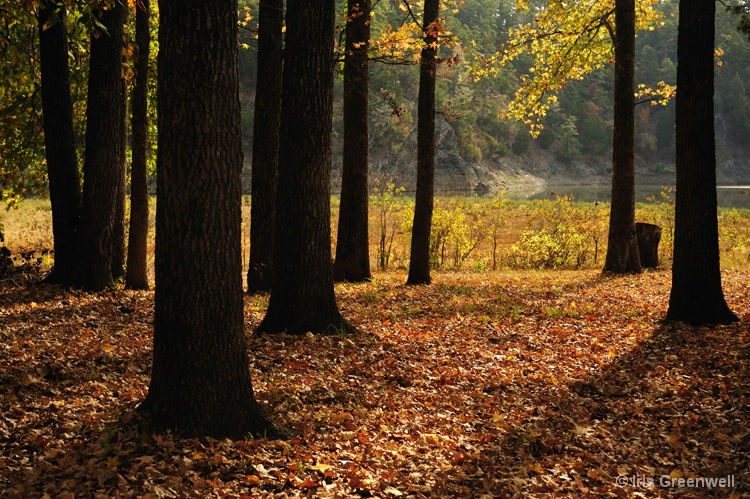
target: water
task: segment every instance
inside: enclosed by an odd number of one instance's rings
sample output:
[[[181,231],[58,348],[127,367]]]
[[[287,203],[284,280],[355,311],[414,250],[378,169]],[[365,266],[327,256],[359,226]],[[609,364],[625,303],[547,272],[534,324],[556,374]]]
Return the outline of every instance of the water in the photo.
[[[592,202],[598,201],[609,202],[611,198],[611,187],[607,185],[562,185],[558,186],[548,185],[543,187],[525,191],[516,191],[507,193],[506,198],[515,200],[554,199],[558,196],[572,196],[575,201]],[[743,208],[750,209],[750,185],[743,185],[739,186],[717,186],[717,193],[718,206],[730,208]],[[648,198],[653,197],[658,203],[664,199],[660,193],[666,189],[660,185],[641,185],[636,187],[636,202],[648,202]],[[674,191],[669,194],[674,198]]]

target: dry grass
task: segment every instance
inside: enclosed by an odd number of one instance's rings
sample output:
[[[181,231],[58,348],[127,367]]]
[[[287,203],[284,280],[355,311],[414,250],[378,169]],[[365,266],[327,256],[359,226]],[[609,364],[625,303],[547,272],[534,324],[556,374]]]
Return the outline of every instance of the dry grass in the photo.
[[[530,202],[506,202],[498,205],[497,199],[475,198],[441,198],[435,205],[445,212],[459,204],[467,215],[462,227],[478,228],[478,245],[461,265],[455,265],[455,251],[449,241],[440,270],[481,271],[518,268],[518,250],[514,255],[513,250],[534,216],[535,205]],[[50,200],[37,198],[24,201],[19,208],[0,212],[0,224],[4,225],[5,245],[15,255],[31,252],[35,258],[42,255],[42,251],[53,247]],[[722,258],[722,268],[728,270],[750,270],[747,254],[750,244],[749,210],[720,210],[720,223]],[[413,212],[413,199],[395,195],[386,226],[388,235],[393,238],[389,266],[392,270],[408,268],[410,240],[410,223]],[[661,224],[664,229],[661,248],[663,268],[669,268],[671,260],[671,237],[667,237],[673,220],[670,203],[653,203],[638,206],[637,219]],[[602,265],[606,251],[606,221],[609,209],[603,204],[597,213],[602,219],[598,222],[599,244],[595,260],[592,241],[587,250],[587,259],[578,268],[596,269]],[[378,269],[378,245],[381,227],[381,207],[374,196],[370,204],[370,252],[372,269]],[[250,251],[250,198],[246,196],[242,202],[242,268],[247,268]],[[149,278],[154,279],[153,258],[154,252],[156,199],[151,197],[148,253]],[[335,252],[335,239],[337,230],[339,206],[338,196],[331,199],[332,257]],[[591,210],[592,204],[570,203],[574,210]],[[582,220],[580,213],[566,222],[573,228]],[[559,206],[552,204],[546,208],[552,217]],[[51,266],[52,258],[44,256],[44,266]]]
[[[50,200],[46,199],[35,198],[26,200],[16,209],[12,208],[0,214],[0,221],[4,226],[5,244],[13,254],[52,248],[53,242]]]

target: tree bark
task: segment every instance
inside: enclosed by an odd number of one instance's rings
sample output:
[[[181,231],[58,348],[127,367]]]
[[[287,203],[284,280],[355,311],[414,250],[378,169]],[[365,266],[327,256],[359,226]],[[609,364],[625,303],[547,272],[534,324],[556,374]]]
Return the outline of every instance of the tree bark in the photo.
[[[92,38],[87,107],[86,144],[84,163],[84,183],[79,238],[81,262],[78,284],[89,290],[98,291],[113,285],[118,261],[124,248],[124,237],[120,235],[120,227],[124,227],[125,130],[126,108],[125,82],[122,76],[122,56],[124,25],[127,14],[127,6],[118,0],[108,9],[101,12],[100,21],[107,31],[100,31]]]
[[[148,289],[147,256],[149,215],[148,176],[147,160],[148,156],[148,87],[150,47],[150,11],[149,0],[140,0],[136,5],[136,28],[135,39],[138,49],[138,58],[135,64],[135,73],[134,84],[131,95],[132,119],[132,145],[130,227],[128,238],[128,247],[125,285],[126,289]]]
[[[282,43],[283,13],[283,0],[261,0],[259,11],[258,62],[253,135],[252,172],[250,257],[247,278],[248,292],[270,291],[272,283],[272,272],[274,229],[274,212],[278,173],[279,139],[281,108],[281,94],[283,59]]]
[[[635,224],[642,267],[656,269],[659,264],[659,259],[658,248],[661,237],[661,229],[658,225],[639,222]]]
[[[113,220],[112,241],[112,277],[113,281],[118,281],[122,279],[125,273],[126,253],[125,219],[126,207],[126,200],[127,168],[125,163],[126,159],[127,143],[127,99],[125,105],[122,126],[122,132],[123,142],[121,146],[123,151],[122,162],[122,166],[117,174],[116,181],[116,196],[114,202],[115,211]]]
[[[371,4],[370,0],[352,1],[348,3],[346,31],[343,92],[344,135],[341,197],[337,235],[336,256],[333,268],[334,279],[338,281],[360,282],[371,279],[369,251],[368,204],[368,166],[369,133],[368,128],[368,56],[370,33],[370,18]]]
[[[614,115],[612,196],[608,238],[608,246],[604,270],[618,274],[642,272],[635,226],[634,103],[635,47],[635,0],[615,0],[615,17],[616,33],[614,42],[615,50]]]
[[[76,235],[81,207],[81,188],[76,149],[69,70],[66,13],[50,0],[45,0],[38,15],[39,20],[43,121],[52,216],[54,247],[54,266],[46,281],[63,285],[72,285],[76,279],[78,262],[76,242]]]
[[[242,152],[239,90],[237,1],[233,0],[209,0],[187,4],[178,0],[160,0],[158,111],[160,121],[157,158],[158,178],[155,311],[153,369],[148,395],[139,409],[157,428],[170,428],[186,435],[240,438],[252,434],[270,437],[282,435],[262,411],[255,399],[248,368],[248,359],[243,328],[243,300],[241,258],[241,185]]]
[[[436,48],[437,38],[434,25],[439,13],[439,0],[424,0],[423,38],[426,45],[421,51],[418,108],[418,122],[417,181],[415,201],[415,209],[412,232],[410,262],[407,284],[429,284],[431,280],[430,273],[430,238],[433,209],[435,157],[435,88],[437,64],[437,52]]]
[[[335,300],[331,260],[330,217],[330,184],[332,129],[332,93],[334,61],[332,57],[334,36],[333,26],[335,5],[333,0],[290,2],[286,10],[287,27],[283,76],[278,188],[276,207],[272,289],[267,313],[257,332],[303,334],[307,332],[322,333],[352,330],[341,316]]]
[[[674,252],[670,300],[666,319],[697,324],[720,324],[738,321],[737,317],[726,304],[721,285],[717,208],[714,115],[714,30],[715,4],[713,0],[680,1],[678,32],[678,51],[676,113],[676,191]]]

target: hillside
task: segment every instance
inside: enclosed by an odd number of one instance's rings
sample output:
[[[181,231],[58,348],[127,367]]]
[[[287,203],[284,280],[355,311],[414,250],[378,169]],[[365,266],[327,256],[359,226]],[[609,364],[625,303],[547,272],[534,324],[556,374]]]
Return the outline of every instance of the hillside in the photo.
[[[611,180],[611,147],[602,155],[588,155],[569,162],[560,161],[556,156],[554,149],[545,149],[533,142],[525,153],[485,159],[478,162],[468,160],[462,156],[455,131],[451,124],[441,118],[437,118],[438,142],[435,182],[437,192],[473,193],[482,194],[503,191],[525,190],[546,185],[566,185],[609,184]],[[387,154],[371,165],[370,178],[382,182],[392,182],[412,192],[416,185],[416,130],[413,130],[395,154]],[[743,147],[739,145],[730,147],[720,140],[717,149],[717,182],[721,185],[750,185],[750,146]],[[640,159],[637,163],[637,182],[646,185],[673,185],[675,170],[673,161],[650,162]],[[332,176],[332,191],[340,191],[342,158],[340,137],[335,142]],[[250,193],[250,150],[246,154],[244,181],[246,193]]]
[[[436,93],[437,137],[436,190],[441,191],[471,192],[478,186],[493,191],[531,185],[609,183],[613,118],[613,67],[609,63],[565,87],[544,119],[542,134],[532,140],[524,124],[499,118],[533,64],[533,55],[525,54],[498,70],[496,77],[473,81],[469,74],[472,51],[492,54],[508,39],[509,30],[530,21],[530,17],[514,11],[514,2],[476,0],[454,12],[444,11],[446,26],[456,36],[454,44],[442,48],[441,56],[460,61],[439,66]],[[370,150],[371,178],[393,181],[409,190],[415,187],[416,143],[416,102],[418,94],[418,70],[414,64],[370,63]],[[718,175],[719,183],[732,185],[750,183],[750,55],[750,42],[736,31],[737,18],[717,8],[716,45],[721,51],[715,70],[715,103]],[[672,184],[674,176],[674,101],[665,106],[636,105],[636,165],[640,183]],[[673,84],[676,78],[677,1],[659,2],[662,19],[653,29],[640,32],[637,37],[636,83],[654,88],[661,82]],[[249,39],[249,49],[242,56],[243,77],[242,88],[248,193],[255,77],[255,48]],[[342,75],[336,81],[334,108],[334,150],[332,184],[334,191],[340,187],[341,149],[343,134]],[[403,19],[393,4],[380,2],[374,8],[373,37],[389,25],[397,26]]]

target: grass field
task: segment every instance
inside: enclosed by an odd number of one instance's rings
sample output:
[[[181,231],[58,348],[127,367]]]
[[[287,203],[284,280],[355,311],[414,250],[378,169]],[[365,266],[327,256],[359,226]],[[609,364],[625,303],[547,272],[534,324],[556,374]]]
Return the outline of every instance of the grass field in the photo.
[[[431,258],[434,269],[479,272],[490,270],[534,268],[569,269],[593,269],[602,267],[606,250],[609,205],[605,203],[580,203],[566,197],[542,201],[509,201],[501,197],[489,198],[446,197],[436,199],[432,233],[433,239]],[[401,195],[396,188],[388,187],[370,197],[370,227],[371,265],[373,269],[405,269],[408,264],[413,198]],[[39,256],[44,249],[52,249],[52,234],[50,204],[46,199],[28,199],[18,208],[0,213],[0,224],[4,226],[5,244],[14,255],[32,252]],[[723,270],[750,270],[750,210],[719,209],[720,243]],[[662,268],[670,268],[673,239],[674,213],[673,193],[665,190],[658,199],[637,205],[637,220],[654,223],[662,227],[660,258]],[[244,197],[242,204],[242,264],[244,269],[249,259],[250,197]],[[332,253],[335,249],[339,199],[334,196],[331,201]],[[151,207],[150,254],[149,267],[153,279],[154,219],[156,201],[152,198]],[[52,262],[51,257],[44,256],[44,265],[48,267]]]

